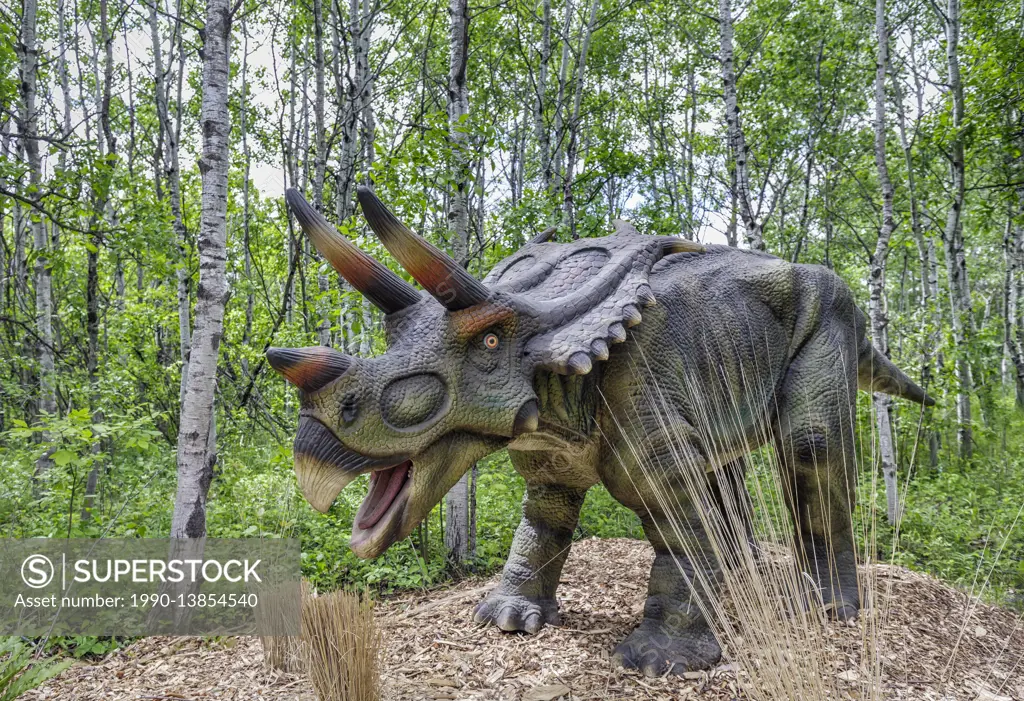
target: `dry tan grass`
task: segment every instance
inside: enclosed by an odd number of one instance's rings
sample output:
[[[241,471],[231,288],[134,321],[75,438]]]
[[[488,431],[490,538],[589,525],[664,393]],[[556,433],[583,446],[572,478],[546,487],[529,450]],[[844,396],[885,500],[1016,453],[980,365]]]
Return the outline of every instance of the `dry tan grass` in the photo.
[[[268,669],[283,672],[302,672],[305,668],[305,655],[302,636],[262,635],[259,638],[263,652],[263,660]],[[280,620],[282,616],[293,615],[294,607],[289,599],[295,595],[294,589],[290,586],[282,590],[264,591],[260,593],[260,606],[256,607],[257,629],[262,631],[287,629]],[[300,594],[303,605],[310,596],[310,586],[306,580],[302,580]]]
[[[338,591],[320,595],[307,590],[302,606],[302,644],[308,677],[320,701],[378,701],[381,697],[380,683],[381,673],[380,669],[382,640],[374,620],[372,603],[351,592]]]
[[[746,673],[736,678],[747,697],[767,701],[811,701],[846,698],[841,680],[827,671],[829,650],[824,641],[826,619],[820,607],[805,606],[810,589],[806,563],[800,562],[791,526],[777,515],[786,514],[778,468],[771,453],[759,454],[768,464],[747,476],[752,488],[754,534],[758,542],[772,546],[782,557],[762,558],[763,545],[755,548],[746,538],[747,529],[739,496],[726,490],[723,509],[711,488],[702,455],[689,451],[690,429],[696,429],[702,443],[711,447],[710,462],[728,463],[732,456],[716,456],[714,416],[729,416],[728,407],[699,406],[697,427],[680,421],[654,381],[647,388],[647,401],[660,409],[661,430],[670,437],[672,457],[684,485],[683,494],[666,488],[665,464],[651,464],[640,446],[628,445],[631,455],[641,474],[630,475],[639,488],[653,494],[657,503],[649,506],[669,516],[662,536],[679,544],[676,554],[680,567],[685,560],[696,565],[692,581],[696,601],[723,648],[723,654]],[[872,677],[858,673],[863,698],[874,698]],[[623,426],[623,435],[646,435],[640,426]],[[861,640],[866,648],[871,647],[875,637],[869,628]],[[694,536],[694,528],[703,529],[708,538],[703,542]],[[704,395],[695,386],[691,394],[699,403]],[[846,650],[845,655],[860,657],[855,650]],[[769,442],[766,435],[751,443]],[[718,472],[719,482],[724,484],[724,472]]]

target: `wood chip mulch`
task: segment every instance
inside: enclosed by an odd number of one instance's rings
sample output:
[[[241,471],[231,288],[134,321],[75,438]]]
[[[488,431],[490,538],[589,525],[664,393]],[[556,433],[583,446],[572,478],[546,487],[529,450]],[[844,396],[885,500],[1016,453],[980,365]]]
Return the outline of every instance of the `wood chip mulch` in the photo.
[[[716,670],[679,677],[649,678],[613,667],[609,660],[612,649],[640,619],[652,553],[646,542],[588,539],[575,544],[564,571],[560,594],[562,626],[545,628],[535,636],[506,633],[472,623],[472,608],[499,578],[467,580],[448,589],[402,596],[376,607],[385,638],[384,700],[473,699],[524,701],[604,699],[742,699],[736,664],[724,664]],[[877,661],[882,678],[871,698],[949,701],[1024,701],[1024,619],[1012,611],[979,604],[964,593],[927,576],[896,567],[878,565],[876,607],[884,619]],[[95,663],[80,663],[24,698],[33,701],[45,699],[171,701],[210,699],[286,701],[316,701],[304,676],[265,670],[258,639],[146,638]],[[824,638],[836,678],[850,681],[847,699],[865,698],[855,685],[860,668],[861,627],[832,623]]]

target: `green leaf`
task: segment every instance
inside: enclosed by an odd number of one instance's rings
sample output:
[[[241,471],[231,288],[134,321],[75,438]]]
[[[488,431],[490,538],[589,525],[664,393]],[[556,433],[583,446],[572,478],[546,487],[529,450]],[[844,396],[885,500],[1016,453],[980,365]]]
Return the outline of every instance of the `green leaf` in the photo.
[[[78,456],[73,452],[65,449],[62,449],[52,453],[51,458],[56,466],[63,467],[77,459]]]

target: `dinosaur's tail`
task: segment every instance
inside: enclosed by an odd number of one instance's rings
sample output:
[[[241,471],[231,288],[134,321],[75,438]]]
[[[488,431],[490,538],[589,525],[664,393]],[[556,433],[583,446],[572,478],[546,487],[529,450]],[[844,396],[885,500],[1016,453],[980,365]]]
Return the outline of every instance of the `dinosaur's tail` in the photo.
[[[929,406],[934,406],[936,402],[925,390],[916,384],[902,371],[872,345],[868,343],[866,348],[862,348],[858,364],[858,384],[860,389],[868,391],[876,391],[900,397]]]

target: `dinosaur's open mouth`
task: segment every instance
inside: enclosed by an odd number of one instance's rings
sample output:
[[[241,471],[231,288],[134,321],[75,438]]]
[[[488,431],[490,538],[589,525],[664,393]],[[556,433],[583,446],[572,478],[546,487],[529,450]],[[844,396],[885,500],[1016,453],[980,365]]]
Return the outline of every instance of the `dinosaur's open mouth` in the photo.
[[[372,529],[391,509],[398,499],[399,494],[403,492],[406,485],[410,481],[412,464],[411,460],[407,460],[399,464],[388,468],[376,470],[370,473],[370,481],[368,493],[358,511],[355,520],[357,528],[365,530]]]

